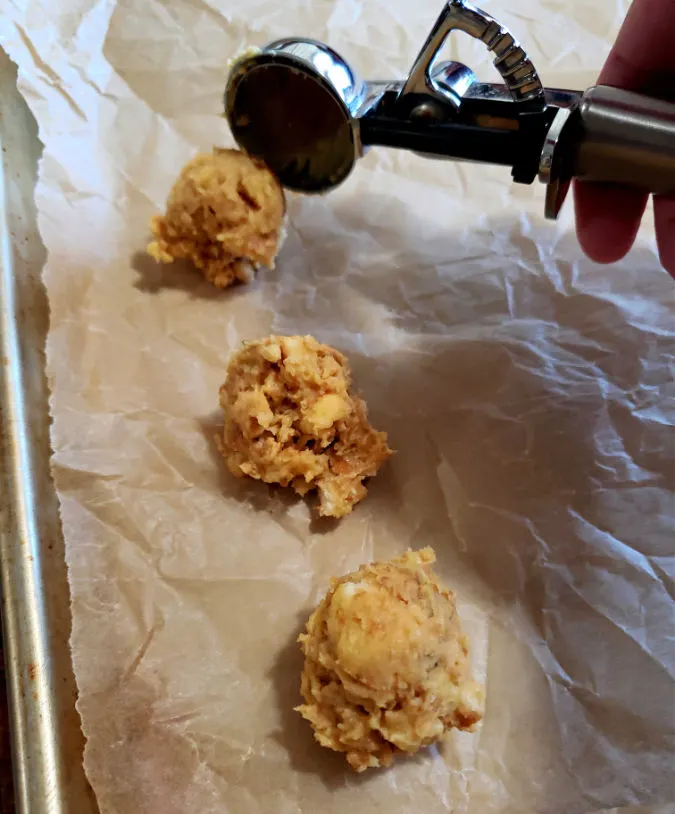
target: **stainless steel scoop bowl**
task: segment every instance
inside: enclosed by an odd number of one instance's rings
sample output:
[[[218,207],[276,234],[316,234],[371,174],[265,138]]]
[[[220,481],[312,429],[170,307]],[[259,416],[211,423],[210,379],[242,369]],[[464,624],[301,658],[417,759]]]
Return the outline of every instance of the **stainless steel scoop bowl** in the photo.
[[[286,39],[274,42],[261,51],[244,56],[233,65],[225,95],[226,115],[237,143],[251,155],[262,157],[286,188],[306,193],[322,192],[341,183],[349,174],[361,152],[358,117],[363,104],[365,86],[341,57],[325,44],[310,40]]]

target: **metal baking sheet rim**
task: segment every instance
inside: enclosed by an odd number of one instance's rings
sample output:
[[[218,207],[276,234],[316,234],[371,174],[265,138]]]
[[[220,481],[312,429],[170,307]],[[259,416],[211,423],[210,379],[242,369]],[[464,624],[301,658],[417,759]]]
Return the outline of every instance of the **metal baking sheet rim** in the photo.
[[[70,607],[63,539],[60,525],[58,503],[50,473],[48,389],[44,369],[44,351],[48,322],[47,298],[40,278],[45,254],[38,232],[34,190],[41,147],[35,123],[16,86],[16,68],[0,49],[0,409],[0,542],[3,636],[12,744],[16,814],[92,814],[97,808],[82,765],[83,739],[75,706],[76,688],[69,651]]]

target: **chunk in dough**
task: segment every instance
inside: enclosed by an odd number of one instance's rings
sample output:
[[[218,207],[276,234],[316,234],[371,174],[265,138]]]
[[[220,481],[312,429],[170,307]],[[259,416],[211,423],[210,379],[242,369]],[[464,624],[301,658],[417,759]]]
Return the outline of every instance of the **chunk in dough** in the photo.
[[[232,474],[293,487],[302,496],[316,488],[319,496],[319,513],[324,516],[343,517],[366,495],[365,479],[375,475],[379,467],[391,454],[385,433],[374,430],[368,422],[366,405],[360,397],[350,392],[351,376],[346,358],[339,352],[309,336],[272,336],[247,344],[231,359],[226,380],[220,389],[220,402],[226,416],[220,449]]]
[[[370,767],[389,766],[397,753],[412,753],[442,738],[452,727],[471,731],[482,717],[483,689],[471,679],[468,640],[462,629],[453,594],[440,585],[431,569],[436,556],[430,547],[392,560],[365,565],[352,574],[332,581],[331,589],[308,620],[306,632],[299,637],[305,657],[300,689],[306,703],[296,708],[312,725],[319,744],[344,754],[351,767],[359,773]]]
[[[212,153],[198,153],[182,170],[169,195],[165,214],[153,216],[150,228],[155,239],[148,245],[147,253],[160,262],[170,263],[178,259],[188,259],[217,287],[226,288],[236,281],[249,282],[257,264],[273,268],[280,243],[285,213],[285,200],[283,190],[274,174],[260,162],[237,149],[214,149]]]

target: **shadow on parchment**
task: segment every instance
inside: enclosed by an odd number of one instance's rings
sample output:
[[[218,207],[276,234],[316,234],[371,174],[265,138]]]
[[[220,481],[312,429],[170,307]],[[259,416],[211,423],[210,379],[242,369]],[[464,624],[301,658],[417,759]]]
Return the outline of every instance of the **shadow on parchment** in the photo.
[[[314,739],[311,726],[294,708],[302,702],[299,687],[303,663],[303,657],[296,637],[304,630],[307,614],[298,617],[296,628],[278,654],[270,674],[273,684],[281,717],[281,728],[271,736],[288,752],[293,771],[318,775],[327,787],[336,788],[346,785],[349,769],[342,755],[319,746]],[[365,775],[359,775],[359,780],[365,779]]]
[[[131,266],[138,275],[134,285],[140,291],[153,294],[166,290],[182,291],[190,295],[191,299],[200,299],[226,302],[230,303],[240,297],[250,293],[255,286],[255,278],[251,283],[245,284],[236,283],[227,289],[218,288],[205,279],[201,271],[186,260],[177,260],[170,264],[159,263],[143,251],[138,251],[131,257]]]

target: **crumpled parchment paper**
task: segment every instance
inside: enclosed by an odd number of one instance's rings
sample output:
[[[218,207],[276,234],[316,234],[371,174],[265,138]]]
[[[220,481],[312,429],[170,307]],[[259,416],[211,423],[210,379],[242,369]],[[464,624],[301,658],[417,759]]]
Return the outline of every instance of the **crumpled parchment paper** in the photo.
[[[232,143],[220,113],[227,61],[245,47],[293,33],[325,39],[371,79],[403,77],[441,7],[431,0],[286,0],[2,0],[1,42],[20,67],[20,87],[36,116],[46,149],[37,192],[41,231],[50,256],[44,275],[52,310],[47,369],[53,390],[53,471],[61,503],[73,600],[73,650],[87,750],[84,761],[103,814],[313,814],[351,811],[396,814],[572,814],[620,806],[671,804],[675,799],[672,782],[674,637],[673,594],[673,282],[658,266],[648,225],[627,261],[604,269],[583,260],[571,230],[571,205],[557,225],[543,221],[543,188],[513,186],[505,169],[431,161],[400,152],[372,150],[345,185],[325,198],[292,199],[289,234],[276,271],[261,273],[253,285],[219,293],[186,267],[159,268],[143,255],[149,216],[161,208],[175,175],[196,149]],[[473,640],[476,672],[487,680],[487,711],[480,733],[459,735],[387,771],[352,775],[340,757],[319,748],[297,713],[300,659],[295,635],[332,577],[367,561],[430,544],[437,550],[441,577],[458,592],[461,613]],[[366,502],[340,524],[317,523],[305,503],[284,492],[229,477],[211,443],[219,423],[217,395],[229,355],[243,340],[273,331],[312,334],[348,353],[376,427],[387,430],[398,454],[374,482]],[[485,9],[515,30],[548,84],[581,88],[592,84],[625,12],[625,1],[486,0]],[[495,75],[483,46],[461,36],[446,47],[485,78]]]

